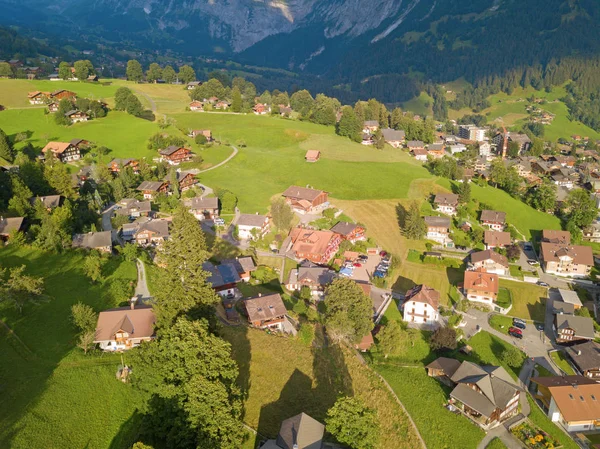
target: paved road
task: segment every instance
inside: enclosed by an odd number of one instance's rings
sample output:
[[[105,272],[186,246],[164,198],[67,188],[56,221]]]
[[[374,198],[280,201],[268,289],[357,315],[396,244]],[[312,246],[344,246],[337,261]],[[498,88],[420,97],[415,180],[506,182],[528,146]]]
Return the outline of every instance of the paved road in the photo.
[[[144,263],[139,259],[137,259],[138,282],[136,286],[134,296],[136,296],[140,302],[149,302],[152,298],[147,285],[147,281],[145,267]]]
[[[225,164],[231,160],[231,159],[237,155],[238,151],[237,147],[236,147],[232,145],[233,151],[231,155],[220,163],[206,169],[202,170],[201,170],[197,173],[200,174],[217,168]]]
[[[108,206],[105,210],[102,211],[102,227],[104,231],[111,231],[112,241],[120,244],[124,244],[123,243],[118,235],[118,231],[113,229],[111,219],[115,209],[117,208],[116,203]]]

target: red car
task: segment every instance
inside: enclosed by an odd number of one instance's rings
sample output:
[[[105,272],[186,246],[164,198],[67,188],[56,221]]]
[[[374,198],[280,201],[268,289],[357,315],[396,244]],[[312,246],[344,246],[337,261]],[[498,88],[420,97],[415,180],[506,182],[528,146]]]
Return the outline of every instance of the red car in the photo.
[[[385,251],[381,251],[379,255],[381,256],[379,257],[385,257],[387,256],[387,252]]]
[[[355,267],[362,267],[362,264],[357,262],[352,265]]]
[[[518,328],[514,327],[510,327],[508,330],[508,333],[512,335],[513,335],[517,334],[522,336],[522,330]]]

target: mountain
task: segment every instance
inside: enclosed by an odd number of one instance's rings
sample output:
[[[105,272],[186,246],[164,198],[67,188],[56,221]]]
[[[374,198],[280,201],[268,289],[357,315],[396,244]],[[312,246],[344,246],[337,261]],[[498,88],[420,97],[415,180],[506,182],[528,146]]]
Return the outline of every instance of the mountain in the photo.
[[[385,90],[405,82],[404,74],[439,81],[448,81],[462,76],[471,81],[484,77],[498,75],[517,67],[539,64],[566,57],[590,58],[600,54],[600,34],[596,31],[600,17],[600,3],[596,0],[377,0],[97,0],[90,2],[75,0],[0,0],[0,8],[8,13],[0,16],[0,23],[12,24],[101,39],[105,42],[131,42],[141,48],[156,50],[174,50],[190,55],[217,56],[254,65],[273,67],[315,75],[344,89],[359,90],[366,82],[378,86],[376,90]]]

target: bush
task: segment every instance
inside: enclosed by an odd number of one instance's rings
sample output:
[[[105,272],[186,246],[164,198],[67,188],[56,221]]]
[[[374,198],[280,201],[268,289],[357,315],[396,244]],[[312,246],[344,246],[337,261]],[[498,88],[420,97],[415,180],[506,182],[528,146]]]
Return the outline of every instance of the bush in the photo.
[[[313,325],[312,325],[308,323],[303,323],[300,327],[298,334],[298,338],[305,344],[309,347],[311,345],[314,339],[315,334]]]
[[[206,137],[202,134],[198,134],[195,138],[195,143],[199,145],[203,145],[207,143],[208,141]]]

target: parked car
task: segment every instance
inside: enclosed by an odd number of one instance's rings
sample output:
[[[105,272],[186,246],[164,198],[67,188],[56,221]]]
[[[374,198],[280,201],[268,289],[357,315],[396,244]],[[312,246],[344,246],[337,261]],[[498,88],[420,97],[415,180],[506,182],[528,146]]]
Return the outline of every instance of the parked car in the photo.
[[[224,219],[220,218],[215,218],[214,220],[214,224],[220,226],[226,225]]]
[[[515,323],[519,323],[523,325],[526,325],[527,324],[525,320],[518,318],[513,318],[513,324]]]
[[[368,256],[366,255],[359,255],[357,259],[363,263],[367,261],[368,261]]]
[[[544,329],[545,329],[543,324],[537,323],[539,324],[535,324],[535,328],[539,331],[544,331]]]
[[[381,251],[379,254],[382,258],[387,256],[387,252],[385,251]]]
[[[374,277],[379,278],[385,278],[386,274],[385,272],[378,270],[376,270],[373,274]]]
[[[526,250],[532,250],[533,248],[531,244],[529,243],[524,243],[523,248]]]
[[[517,321],[513,321],[513,326],[520,329],[526,329],[526,324],[522,322]]]
[[[522,331],[519,329],[514,327],[510,327],[508,331],[508,334],[516,338],[521,339],[523,338]]]
[[[541,281],[539,281],[538,280],[537,285],[544,287],[549,287],[549,284],[545,282]]]
[[[352,265],[355,267],[362,267],[362,264],[358,262],[356,262]]]

